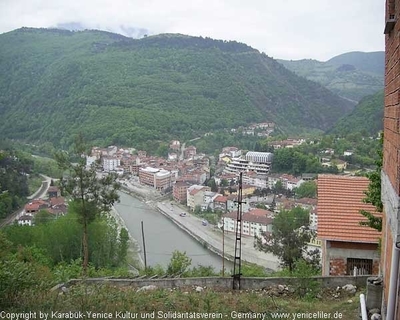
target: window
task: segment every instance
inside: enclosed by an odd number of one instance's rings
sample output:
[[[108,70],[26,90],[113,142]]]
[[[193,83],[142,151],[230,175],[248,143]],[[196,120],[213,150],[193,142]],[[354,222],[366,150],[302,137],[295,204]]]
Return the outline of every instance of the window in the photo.
[[[363,259],[351,258],[347,258],[347,274],[349,275],[353,275],[356,269],[357,275],[368,275],[372,274],[372,269],[373,263],[372,259]]]

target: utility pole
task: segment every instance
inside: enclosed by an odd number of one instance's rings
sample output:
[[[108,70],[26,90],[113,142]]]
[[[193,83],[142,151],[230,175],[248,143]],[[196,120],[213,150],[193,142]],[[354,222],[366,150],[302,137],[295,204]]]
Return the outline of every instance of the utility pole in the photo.
[[[237,208],[238,208],[237,212],[236,227],[235,246],[234,267],[234,271],[232,276],[233,278],[233,290],[240,290],[241,268],[241,247],[242,225],[242,172],[240,172],[239,179],[239,186],[238,193]]]
[[[144,258],[145,270],[147,269],[147,265],[146,252],[145,240],[144,231],[143,221],[141,221],[141,226],[142,236],[143,248],[144,254]]]
[[[224,262],[225,258],[224,257],[224,235],[225,233],[224,218],[223,216],[222,235],[222,277],[224,277],[224,270],[225,272]]]

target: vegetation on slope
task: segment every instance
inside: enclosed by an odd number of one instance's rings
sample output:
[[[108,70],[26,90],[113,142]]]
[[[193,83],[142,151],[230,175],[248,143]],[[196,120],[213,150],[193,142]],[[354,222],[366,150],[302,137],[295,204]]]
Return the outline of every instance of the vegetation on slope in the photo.
[[[351,113],[341,118],[335,125],[331,131],[331,133],[345,135],[352,133],[364,133],[364,135],[376,135],[379,131],[383,130],[384,97],[384,92],[379,90],[376,94],[363,98]]]
[[[334,95],[323,87],[295,75],[267,56],[241,43],[223,41],[178,35],[161,35],[136,40],[105,32],[95,31],[72,32],[68,31],[24,28],[0,35],[0,132],[2,136],[31,141],[49,141],[64,148],[70,145],[72,134],[82,132],[89,141],[101,145],[113,144],[132,145],[145,149],[158,148],[157,141],[175,138],[186,139],[213,130],[236,127],[252,122],[275,121],[284,131],[291,132],[306,128],[326,130],[343,114],[351,110],[352,104]]]
[[[359,101],[365,96],[373,94],[382,89],[384,84],[383,80],[384,76],[382,52],[372,53],[360,53],[347,53],[333,58],[326,62],[308,59],[299,60],[297,61],[279,60],[285,67],[299,75],[311,80],[319,83],[326,87],[335,93],[350,100]],[[365,60],[365,65],[361,62]]]
[[[371,52],[361,52],[350,52],[339,55],[334,57],[326,62],[333,64],[340,65],[346,64],[355,66],[358,70],[378,74],[383,75],[385,66],[384,67],[385,51]]]

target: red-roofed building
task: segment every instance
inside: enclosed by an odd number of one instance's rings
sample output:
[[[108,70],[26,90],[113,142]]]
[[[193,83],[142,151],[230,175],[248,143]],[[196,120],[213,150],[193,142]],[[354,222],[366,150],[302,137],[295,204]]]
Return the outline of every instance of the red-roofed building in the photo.
[[[55,197],[50,199],[50,203],[51,207],[56,206],[63,205],[65,204],[65,200],[64,197]]]
[[[331,275],[351,275],[357,267],[357,274],[378,274],[379,270],[379,261],[378,240],[381,235],[381,233],[369,227],[359,225],[361,221],[367,221],[360,213],[361,209],[375,213],[375,207],[362,201],[365,196],[364,192],[368,189],[369,180],[365,177],[361,177],[330,175],[318,175],[318,237],[322,242],[322,275],[326,276]]]
[[[35,199],[25,205],[24,209],[26,214],[28,214],[33,215],[42,209],[48,208],[49,206],[49,204],[45,201],[41,199]]]
[[[217,196],[214,200],[214,210],[222,210],[224,212],[228,211],[227,210],[227,204],[228,198],[225,196],[219,195],[221,196]]]

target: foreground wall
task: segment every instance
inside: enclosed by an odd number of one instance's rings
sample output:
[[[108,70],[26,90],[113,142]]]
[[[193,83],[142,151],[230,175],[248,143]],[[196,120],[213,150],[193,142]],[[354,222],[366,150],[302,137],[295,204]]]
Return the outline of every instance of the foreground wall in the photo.
[[[382,269],[384,281],[384,289],[382,309],[383,318],[389,320],[400,319],[399,292],[399,250],[396,246],[397,242],[400,247],[399,224],[399,201],[400,169],[400,71],[399,53],[400,25],[399,20],[400,18],[400,0],[387,0],[386,2],[384,31],[385,35],[385,93],[384,126],[383,167],[381,179],[382,195],[382,199],[384,207],[382,250]]]
[[[212,288],[232,289],[232,277],[205,277],[203,278],[186,278],[164,279],[115,279],[91,278],[83,280],[77,279],[70,280],[68,283],[60,285],[68,287],[82,282],[86,284],[106,284],[123,287],[128,286],[138,288],[143,286],[154,285],[160,288],[179,288],[197,286]],[[278,285],[289,285],[294,283],[298,279],[294,278],[241,278],[241,289],[245,290],[249,289],[254,290],[258,290]],[[368,276],[359,276],[355,277],[351,276],[344,276],[340,277],[312,277],[319,281],[324,288],[334,288],[341,287],[347,284],[351,284],[360,287],[365,287]]]

